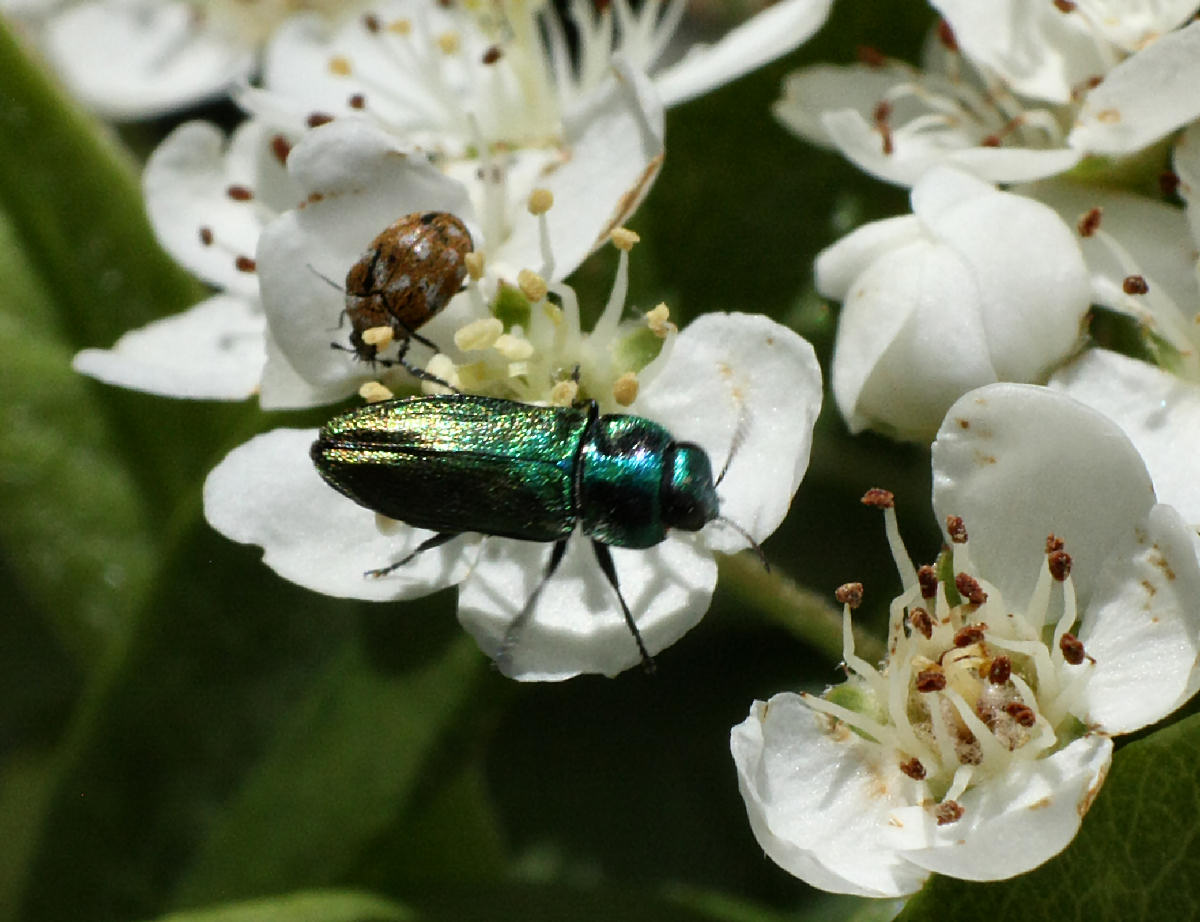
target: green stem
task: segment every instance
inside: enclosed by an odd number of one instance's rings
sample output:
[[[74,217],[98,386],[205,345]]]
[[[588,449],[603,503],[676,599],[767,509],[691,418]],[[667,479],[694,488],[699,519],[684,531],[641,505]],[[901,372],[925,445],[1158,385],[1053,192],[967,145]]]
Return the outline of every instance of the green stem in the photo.
[[[756,608],[801,641],[839,661],[843,655],[842,612],[826,596],[805,588],[777,570],[766,571],[755,557],[746,553],[719,558],[720,580],[722,586]],[[865,634],[857,626],[854,630],[855,651],[869,662],[879,662],[885,654],[884,645],[875,637]]]

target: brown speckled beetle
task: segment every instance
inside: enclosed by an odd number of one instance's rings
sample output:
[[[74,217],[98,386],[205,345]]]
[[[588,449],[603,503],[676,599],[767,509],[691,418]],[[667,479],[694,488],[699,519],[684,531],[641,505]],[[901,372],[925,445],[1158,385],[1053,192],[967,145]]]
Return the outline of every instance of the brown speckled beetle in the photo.
[[[400,364],[418,378],[445,383],[404,361],[410,342],[414,339],[436,351],[438,347],[416,331],[443,308],[461,290],[467,271],[464,257],[474,249],[471,235],[460,219],[450,213],[430,211],[409,214],[394,222],[371,241],[363,255],[348,271],[345,281],[345,313],[351,323],[350,348],[360,359],[385,365]],[[377,345],[363,340],[364,331],[379,327],[389,327],[400,348],[395,360],[379,359]]]

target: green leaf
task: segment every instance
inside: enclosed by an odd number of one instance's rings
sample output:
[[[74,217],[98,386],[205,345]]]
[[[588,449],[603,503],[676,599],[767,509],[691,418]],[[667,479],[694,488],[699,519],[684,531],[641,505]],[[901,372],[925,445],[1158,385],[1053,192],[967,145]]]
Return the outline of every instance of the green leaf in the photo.
[[[439,760],[440,750],[461,720],[474,727],[469,710],[478,707],[477,686],[489,667],[471,639],[461,634],[447,618],[454,635],[446,641],[445,630],[410,632],[405,667],[397,671],[379,667],[359,642],[348,643],[309,687],[307,696],[239,792],[216,831],[205,843],[177,891],[177,902],[190,905],[220,894],[240,896],[343,881],[380,838],[420,804],[453,769]],[[440,860],[453,856],[457,849],[447,849]],[[398,618],[417,619],[411,612]]]
[[[377,896],[359,892],[330,890],[326,891],[303,892],[261,900],[249,901],[193,911],[173,913],[161,917],[154,922],[405,922],[416,918],[412,912],[394,903]]]
[[[977,884],[937,877],[910,901],[899,922],[936,922],[956,918],[1002,918],[1054,922],[1156,922],[1200,918],[1200,749],[1200,715],[1194,715],[1118,750],[1108,778],[1076,839],[1066,851],[1029,874],[1004,882]]]

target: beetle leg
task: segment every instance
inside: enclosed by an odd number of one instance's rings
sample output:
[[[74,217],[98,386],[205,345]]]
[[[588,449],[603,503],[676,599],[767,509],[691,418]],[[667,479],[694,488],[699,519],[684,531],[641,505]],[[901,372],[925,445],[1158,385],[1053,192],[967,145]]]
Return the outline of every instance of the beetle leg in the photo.
[[[387,364],[398,363],[417,379],[427,381],[449,389],[453,394],[461,394],[459,390],[441,378],[423,369],[409,363],[405,358],[413,337],[437,351],[437,347],[428,340],[417,336],[412,331],[408,331],[409,335],[400,340],[397,356],[395,360],[387,362]],[[385,360],[376,360],[381,362]]]
[[[440,532],[422,542],[417,548],[400,560],[381,568],[368,570],[364,572],[364,577],[373,578],[379,578],[387,575],[408,563],[422,552],[441,546],[459,535],[459,532]]]
[[[563,539],[554,543],[551,554],[541,580],[527,600],[521,611],[510,622],[495,658],[498,667],[502,667],[511,661],[511,653],[517,642],[520,634],[532,613],[535,604],[543,588],[557,569],[565,555],[568,539]]]
[[[653,658],[649,655],[639,631],[621,592],[613,560],[608,546],[599,541],[593,540],[592,545],[596,558],[602,571],[614,590],[621,607],[625,621],[634,638],[641,656],[644,671],[648,674],[653,674],[655,670]]]

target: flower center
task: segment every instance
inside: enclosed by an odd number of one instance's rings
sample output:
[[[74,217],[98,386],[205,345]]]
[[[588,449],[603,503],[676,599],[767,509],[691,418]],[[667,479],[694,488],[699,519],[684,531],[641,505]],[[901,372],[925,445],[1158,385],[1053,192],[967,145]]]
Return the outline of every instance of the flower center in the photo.
[[[1039,758],[1056,751],[1083,733],[1081,692],[1092,671],[1092,661],[1070,630],[1076,619],[1076,603],[1069,558],[1059,538],[1050,537],[1036,587],[1024,611],[1011,610],[996,588],[972,573],[965,528],[959,518],[948,522],[954,550],[946,549],[936,565],[914,568],[899,538],[891,494],[872,490],[863,501],[884,508],[890,541],[905,589],[890,605],[888,659],[880,670],[854,654],[850,612],[862,591],[839,590],[844,606],[844,657],[851,678],[819,697],[805,695],[808,706],[847,724],[871,744],[885,748],[904,774],[923,785],[925,801],[941,825],[963,816],[957,798],[978,780],[1005,772],[1014,762]]]

